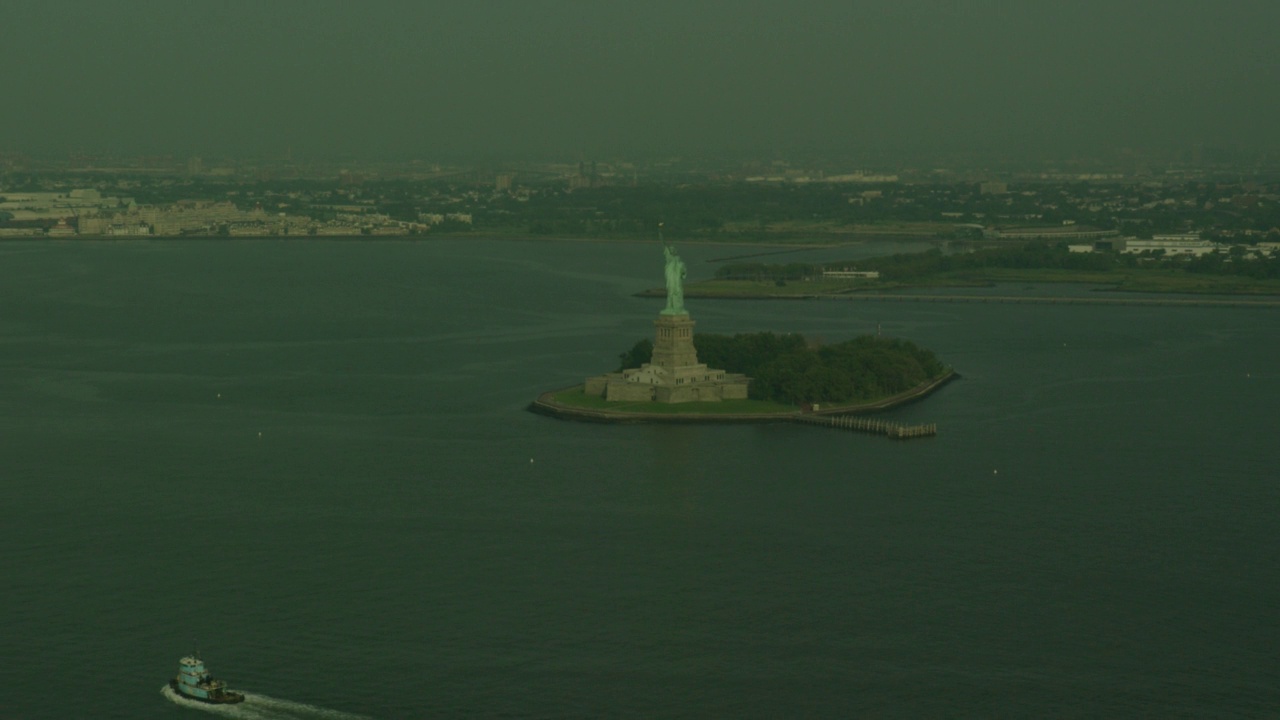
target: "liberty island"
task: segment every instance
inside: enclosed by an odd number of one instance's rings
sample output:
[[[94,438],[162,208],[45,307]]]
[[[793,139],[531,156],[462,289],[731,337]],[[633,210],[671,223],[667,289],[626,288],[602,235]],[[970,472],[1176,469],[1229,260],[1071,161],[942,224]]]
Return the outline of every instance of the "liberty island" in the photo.
[[[793,377],[781,381],[788,391],[778,393],[778,367],[795,361],[794,353],[805,355],[810,368],[823,364],[816,347],[808,344],[801,335],[789,334],[783,341],[768,333],[733,337],[704,336],[704,340],[727,369],[711,367],[698,359],[693,320],[683,302],[687,266],[674,247],[663,242],[666,304],[654,321],[655,335],[651,344],[645,339],[623,357],[623,365],[618,371],[587,377],[582,385],[541,394],[530,406],[531,410],[565,418],[615,422],[640,421],[676,421],[747,422],[796,420],[898,437],[921,437],[936,434],[934,426],[900,427],[895,425],[831,422],[827,416],[881,411],[925,396],[956,376],[931,358],[932,371],[917,373],[913,382],[884,387],[846,363],[844,368],[826,367],[826,377],[857,374],[865,388],[880,387],[853,397],[847,386],[815,389],[806,377]],[[744,362],[770,375],[770,387],[755,397],[749,391],[753,373]],[[878,351],[900,359],[917,352],[932,356],[907,342],[905,347],[880,347]],[[774,347],[767,353],[777,362],[761,364],[760,348],[748,349],[756,339]],[[870,349],[835,346],[838,357]],[[739,348],[725,354],[725,344]],[[863,338],[879,344],[880,338]]]

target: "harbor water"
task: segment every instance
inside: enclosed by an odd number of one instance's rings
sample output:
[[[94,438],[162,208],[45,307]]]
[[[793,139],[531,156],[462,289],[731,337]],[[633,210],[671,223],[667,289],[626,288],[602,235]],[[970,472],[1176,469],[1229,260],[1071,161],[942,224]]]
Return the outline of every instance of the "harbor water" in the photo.
[[[880,416],[901,425],[937,424],[937,436],[906,441],[799,425],[618,426],[565,422],[524,411],[536,394],[615,369],[619,354],[650,332],[662,302],[633,296],[663,281],[657,244],[449,239],[414,242],[313,241],[5,242],[0,256],[0,719],[183,718],[209,711],[161,693],[179,658],[198,647],[214,672],[251,701],[211,711],[235,717],[524,718],[1268,717],[1280,713],[1280,564],[1273,559],[1280,499],[1275,467],[1275,415],[1280,396],[1280,310],[1203,307],[687,300],[699,332],[795,332],[833,342],[880,330],[932,349],[963,376],[927,399]],[[776,256],[777,262],[851,258],[894,251],[876,243]],[[734,249],[689,245],[679,248],[695,281]]]

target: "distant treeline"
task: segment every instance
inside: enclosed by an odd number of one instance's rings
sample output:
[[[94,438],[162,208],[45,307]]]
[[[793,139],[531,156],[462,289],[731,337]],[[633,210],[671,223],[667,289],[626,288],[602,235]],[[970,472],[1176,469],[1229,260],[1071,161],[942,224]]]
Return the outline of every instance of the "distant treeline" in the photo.
[[[1246,257],[1245,248],[1237,247],[1226,253],[1209,253],[1196,257],[1186,255],[1170,256],[1161,251],[1134,253],[1103,252],[1071,253],[1065,244],[1034,242],[1018,246],[982,249],[971,252],[947,254],[936,248],[923,252],[822,264],[793,263],[789,264],[734,263],[721,266],[716,273],[716,278],[782,281],[819,277],[825,269],[855,268],[866,271],[878,271],[882,280],[908,281],[948,272],[997,268],[1024,269],[1057,269],[1098,272],[1136,268],[1172,268],[1194,273],[1247,276],[1260,279],[1280,277],[1280,256],[1257,258]]]
[[[932,352],[905,340],[866,335],[841,343],[826,345],[810,344],[803,335],[763,333],[733,335],[701,334],[694,337],[699,362],[730,372],[745,374],[753,378],[749,392],[751,398],[797,405],[811,403],[839,403],[873,399],[903,392],[945,372],[945,367]],[[651,359],[653,343],[645,338],[620,356],[623,368],[637,367]]]
[[[825,268],[825,265],[806,263],[772,264],[743,262],[727,264],[718,268],[715,275],[717,279],[773,281],[800,280],[820,276]]]
[[[1130,258],[1129,265],[1137,265],[1137,256],[1123,256],[1117,253],[1071,253],[1065,244],[1050,245],[1042,242],[1033,242],[1017,246],[981,249],[971,252],[945,254],[937,247],[921,253],[898,254],[859,261],[857,269],[878,271],[885,280],[910,280],[946,272],[992,268],[1025,269],[1063,269],[1079,271],[1104,271],[1126,264],[1122,258]]]

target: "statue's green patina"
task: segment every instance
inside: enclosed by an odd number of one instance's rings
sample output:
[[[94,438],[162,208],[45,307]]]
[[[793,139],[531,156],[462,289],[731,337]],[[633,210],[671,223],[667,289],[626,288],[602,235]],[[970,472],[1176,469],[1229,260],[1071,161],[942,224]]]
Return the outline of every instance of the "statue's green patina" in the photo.
[[[685,264],[673,247],[664,244],[665,274],[667,297],[666,307],[661,311],[661,315],[683,315],[687,314],[683,304],[683,281],[687,273]]]

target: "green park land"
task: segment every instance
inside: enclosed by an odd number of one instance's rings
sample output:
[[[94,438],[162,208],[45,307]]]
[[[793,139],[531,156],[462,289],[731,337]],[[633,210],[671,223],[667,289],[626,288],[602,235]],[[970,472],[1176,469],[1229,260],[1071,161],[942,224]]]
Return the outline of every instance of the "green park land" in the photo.
[[[744,279],[713,279],[690,284],[686,289],[686,297],[709,299],[795,298],[915,289],[992,287],[1009,283],[1051,283],[1089,285],[1104,289],[1140,293],[1227,295],[1280,295],[1280,281],[1237,277],[1203,277],[1176,270],[1138,270],[1114,273],[1078,272],[1044,269],[1011,270],[992,268],[978,272],[950,272],[906,280],[804,280],[780,285],[776,282]],[[647,291],[645,295],[659,296],[662,291]]]
[[[705,298],[816,297],[910,289],[984,287],[1010,283],[1071,283],[1127,292],[1233,295],[1280,295],[1280,257],[1250,256],[1240,252],[1207,254],[1199,257],[1168,257],[1160,254],[1072,253],[1063,245],[1032,244],[991,248],[949,254],[937,249],[928,252],[832,263],[774,265],[762,263],[732,263],[720,267],[714,278],[687,286],[686,296]],[[824,279],[823,269],[849,268],[879,272],[878,279]]]

